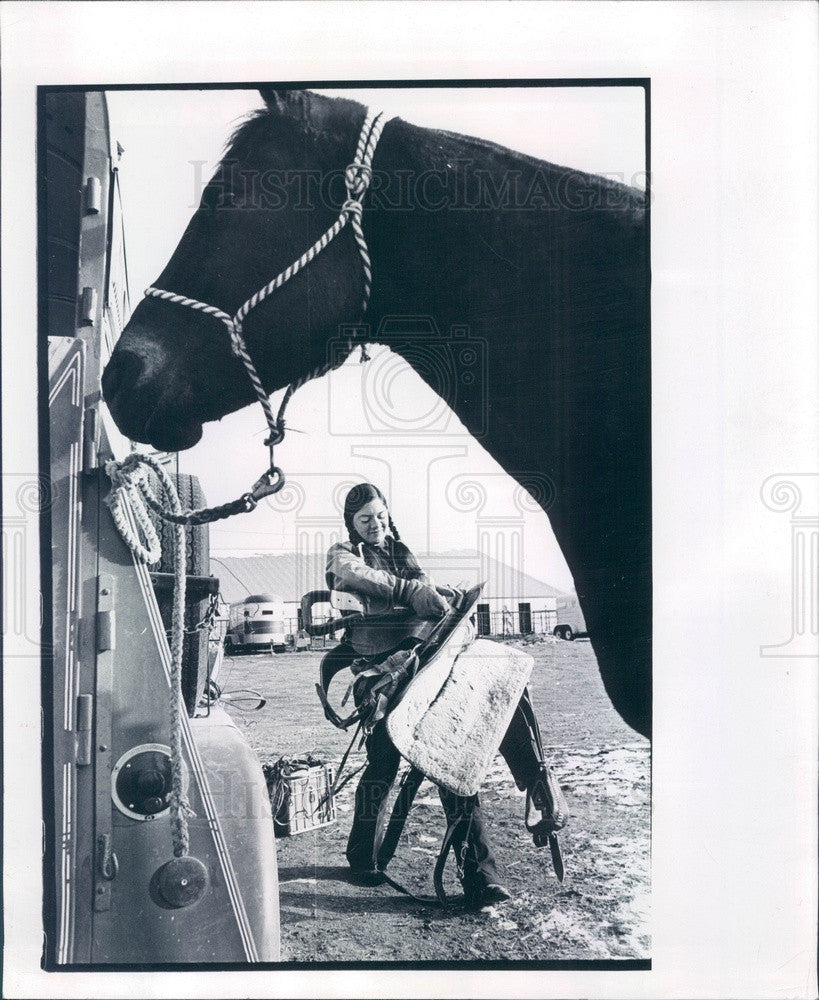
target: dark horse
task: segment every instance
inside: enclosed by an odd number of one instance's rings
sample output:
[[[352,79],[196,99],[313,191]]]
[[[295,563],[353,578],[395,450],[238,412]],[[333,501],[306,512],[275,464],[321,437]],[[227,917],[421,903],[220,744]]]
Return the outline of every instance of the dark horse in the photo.
[[[525,484],[528,476],[548,477],[554,489],[543,502],[573,577],[607,693],[625,721],[644,735],[650,732],[651,646],[650,357],[646,205],[644,193],[621,184],[540,161],[482,140],[416,127],[396,118],[386,123],[375,155],[363,226],[373,263],[373,289],[366,322],[377,332],[384,316],[432,317],[440,331],[459,324],[485,343],[485,379],[459,380],[449,401],[458,416],[509,474]],[[344,197],[342,170],[352,159],[366,111],[359,103],[303,92],[262,90],[267,107],[240,126],[157,286],[214,305],[230,314],[310,245],[334,222]],[[104,396],[119,427],[129,437],[169,451],[189,448],[200,439],[203,424],[245,406],[255,398],[244,369],[234,356],[222,321],[156,298],[145,298],[136,308],[102,377]],[[267,391],[278,390],[325,361],[329,345],[339,342],[339,325],[358,322],[364,277],[359,253],[349,226],[308,266],[246,317],[244,338]],[[431,381],[407,334],[388,343]]]

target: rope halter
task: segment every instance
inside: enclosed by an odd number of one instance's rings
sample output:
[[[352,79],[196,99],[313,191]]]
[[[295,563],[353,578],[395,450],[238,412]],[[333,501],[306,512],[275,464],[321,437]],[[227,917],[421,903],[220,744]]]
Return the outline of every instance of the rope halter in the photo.
[[[276,417],[248,350],[243,335],[243,323],[249,313],[309,263],[350,223],[360,252],[364,276],[362,315],[366,310],[370,296],[372,277],[371,261],[362,226],[363,199],[372,179],[372,160],[384,124],[383,113],[373,114],[368,112],[360,134],[353,162],[346,167],[344,175],[347,197],[336,220],[307,251],[244,302],[233,316],[208,303],[152,286],[145,289],[145,295],[178,304],[217,318],[227,326],[233,354],[242,361],[264,413],[270,433],[264,443],[269,447],[269,468],[255,484],[250,494],[256,501],[281,489],[285,482],[283,473],[274,463],[274,446],[282,440],[285,432],[284,411],[295,390],[313,378],[319,377],[344,362],[328,360],[288,386]],[[367,359],[362,344],[362,361]],[[348,344],[352,350],[352,338]]]

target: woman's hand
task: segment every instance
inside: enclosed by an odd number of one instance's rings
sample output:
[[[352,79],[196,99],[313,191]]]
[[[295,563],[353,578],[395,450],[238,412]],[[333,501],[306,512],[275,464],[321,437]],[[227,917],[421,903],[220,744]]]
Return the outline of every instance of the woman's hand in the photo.
[[[421,585],[410,599],[412,610],[421,618],[440,618],[450,610],[450,605],[433,587],[426,585]]]
[[[445,598],[450,604],[460,596],[460,592],[444,585],[436,584],[435,588],[438,594]]]

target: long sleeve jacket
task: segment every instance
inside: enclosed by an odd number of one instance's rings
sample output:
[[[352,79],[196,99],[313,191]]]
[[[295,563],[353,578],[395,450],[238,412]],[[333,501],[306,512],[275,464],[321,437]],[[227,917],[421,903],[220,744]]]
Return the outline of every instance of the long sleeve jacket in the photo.
[[[387,535],[384,548],[379,548],[363,543],[342,542],[333,545],[328,552],[326,572],[327,585],[330,589],[353,593],[363,602],[367,616],[387,613],[397,606],[408,606],[414,593],[423,585],[435,585],[420,567],[410,550],[401,542]]]

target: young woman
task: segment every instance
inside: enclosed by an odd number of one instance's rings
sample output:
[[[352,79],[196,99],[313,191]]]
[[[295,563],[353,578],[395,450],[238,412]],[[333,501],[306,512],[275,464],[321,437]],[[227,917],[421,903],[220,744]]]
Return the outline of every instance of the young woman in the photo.
[[[365,605],[365,621],[350,627],[344,641],[333,654],[338,663],[366,657],[369,670],[356,681],[353,691],[357,705],[362,702],[379,679],[378,665],[394,670],[412,647],[422,641],[449,607],[455,591],[435,586],[398,534],[381,491],[370,483],[361,483],[351,489],[345,499],[344,519],[349,541],[333,545],[328,553],[326,578],[329,588],[355,594]],[[362,884],[375,884],[384,879],[374,864],[376,835],[383,822],[387,796],[399,770],[400,756],[389,737],[384,719],[375,725],[366,741],[368,762],[356,792],[354,817],[346,852],[354,880]],[[461,873],[467,907],[479,908],[511,897],[500,881],[477,795],[468,801],[439,786],[443,806],[449,822],[469,808],[472,816],[466,836],[456,834],[453,844]],[[547,769],[542,759],[529,694],[525,692],[500,747],[519,788],[530,793],[534,807],[543,809],[543,820],[533,830],[536,844],[541,842],[537,830],[542,823],[542,834],[563,825],[568,814],[562,801],[556,814],[545,784]],[[397,605],[412,609],[408,615],[391,615]],[[380,616],[379,622],[366,621],[373,616]]]

